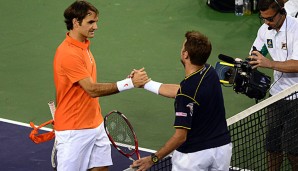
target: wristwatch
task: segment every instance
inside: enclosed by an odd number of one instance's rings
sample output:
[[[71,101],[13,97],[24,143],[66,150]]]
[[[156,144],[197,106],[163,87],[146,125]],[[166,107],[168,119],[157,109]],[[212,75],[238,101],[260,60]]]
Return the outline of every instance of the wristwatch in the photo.
[[[156,153],[152,153],[151,156],[151,161],[155,164],[159,162],[159,158],[154,154]]]

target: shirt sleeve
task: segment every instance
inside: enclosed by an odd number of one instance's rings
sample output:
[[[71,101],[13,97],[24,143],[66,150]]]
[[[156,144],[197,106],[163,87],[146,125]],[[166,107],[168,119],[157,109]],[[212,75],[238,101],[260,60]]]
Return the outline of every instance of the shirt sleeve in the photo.
[[[191,99],[186,96],[182,95],[177,95],[175,101],[175,118],[174,127],[176,128],[180,128],[191,129],[191,126],[193,114],[193,107],[194,103]]]
[[[295,30],[293,34],[293,36],[291,36],[291,39],[293,39],[293,48],[292,46],[293,51],[291,56],[289,56],[289,59],[298,60],[298,30]]]
[[[296,0],[291,0],[287,1],[284,5],[285,10],[286,9],[287,14],[292,16],[295,17],[296,17],[296,16],[298,12],[298,1]]]

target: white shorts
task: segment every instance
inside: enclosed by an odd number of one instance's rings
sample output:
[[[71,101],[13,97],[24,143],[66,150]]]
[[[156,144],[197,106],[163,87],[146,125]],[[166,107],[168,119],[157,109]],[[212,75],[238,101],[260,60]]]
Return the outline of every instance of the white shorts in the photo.
[[[55,131],[56,138],[57,142],[57,171],[67,171],[69,170],[74,171],[85,171],[91,168],[97,167],[108,166],[112,165],[111,150],[111,146],[108,138],[104,129],[104,124],[102,123],[99,127],[92,129],[73,130],[59,131]]]
[[[229,143],[229,144],[214,148],[204,150],[192,153],[182,153],[175,150],[172,157],[172,171],[225,171],[229,171],[229,169],[232,153],[232,143]]]

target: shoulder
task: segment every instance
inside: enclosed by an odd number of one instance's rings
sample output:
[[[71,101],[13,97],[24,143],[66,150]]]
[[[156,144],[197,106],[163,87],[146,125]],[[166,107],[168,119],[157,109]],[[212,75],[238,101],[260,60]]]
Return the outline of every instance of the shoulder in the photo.
[[[268,30],[268,25],[265,24],[265,23],[263,24],[262,25],[259,29],[258,31],[258,35],[262,35],[267,32],[271,30]]]
[[[298,10],[298,0],[291,0],[287,1],[284,5],[284,6],[286,10],[289,15],[294,16],[297,14]]]
[[[287,15],[286,20],[287,23],[290,27],[295,28],[297,29],[298,25],[298,18],[295,18],[289,15]]]
[[[67,52],[65,53],[70,53],[74,51],[77,51],[78,48],[69,42],[65,40],[58,46],[57,50]]]
[[[81,49],[68,42],[64,40],[58,47],[56,50],[56,54],[59,56],[70,57],[79,57],[81,53]]]
[[[206,77],[212,77],[210,78],[217,80],[215,81],[219,81],[219,79],[217,73],[215,69],[212,65],[208,64],[205,65],[205,66],[207,70],[206,73]]]
[[[81,54],[77,49],[70,47],[72,45],[62,43],[57,49],[56,52],[54,59],[57,63],[58,64],[64,67],[69,67],[71,68],[75,66],[79,66],[83,64],[84,64],[83,57]]]
[[[291,33],[291,35],[297,38],[298,34],[298,18],[295,18],[291,16],[287,15],[286,22],[286,29],[288,33]]]

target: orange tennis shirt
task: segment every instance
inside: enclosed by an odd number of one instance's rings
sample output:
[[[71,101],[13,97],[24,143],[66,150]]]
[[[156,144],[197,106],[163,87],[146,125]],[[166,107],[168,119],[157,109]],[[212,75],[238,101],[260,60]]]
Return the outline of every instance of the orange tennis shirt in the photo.
[[[76,130],[81,129],[96,128],[103,122],[103,118],[101,113],[101,109],[97,98],[92,98],[78,83],[78,81],[88,77],[92,78],[95,83],[96,81],[96,64],[93,56],[89,49],[90,41],[80,42],[70,37],[67,32],[65,40],[61,43],[57,49],[55,54],[53,66],[54,70],[54,81],[56,89],[56,95],[57,107],[54,118],[55,124],[55,130],[59,131],[66,130]]]

